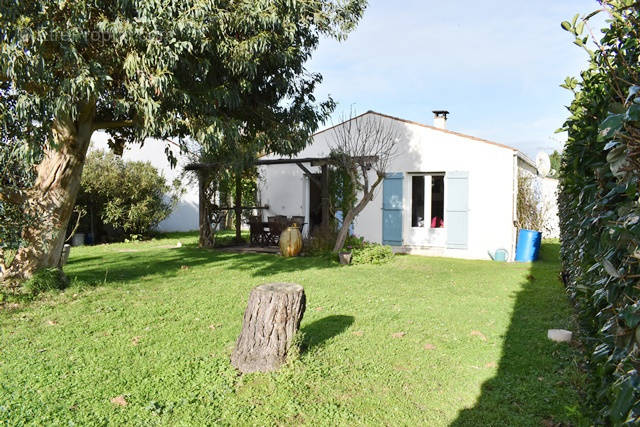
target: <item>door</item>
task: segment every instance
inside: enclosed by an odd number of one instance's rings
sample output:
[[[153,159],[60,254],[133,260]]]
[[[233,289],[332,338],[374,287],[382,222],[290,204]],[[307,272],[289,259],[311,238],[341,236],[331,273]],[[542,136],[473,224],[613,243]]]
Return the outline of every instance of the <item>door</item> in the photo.
[[[322,224],[322,215],[321,192],[321,188],[319,184],[321,178],[321,174],[314,174],[309,177],[309,215],[307,228],[310,233]]]
[[[468,198],[469,200],[469,176],[468,172],[448,172],[446,176],[446,211],[445,216],[447,224],[447,248],[460,249],[468,249],[468,233],[469,211]]]
[[[401,246],[403,242],[402,230],[403,216],[403,193],[402,189],[403,185],[403,173],[387,173],[383,182],[383,204],[382,219],[383,225],[382,236],[383,244],[394,246]]]
[[[444,247],[446,242],[446,219],[444,214],[445,186],[444,173],[417,173],[409,175],[408,187],[411,217],[407,218],[407,222],[405,243],[414,246]]]

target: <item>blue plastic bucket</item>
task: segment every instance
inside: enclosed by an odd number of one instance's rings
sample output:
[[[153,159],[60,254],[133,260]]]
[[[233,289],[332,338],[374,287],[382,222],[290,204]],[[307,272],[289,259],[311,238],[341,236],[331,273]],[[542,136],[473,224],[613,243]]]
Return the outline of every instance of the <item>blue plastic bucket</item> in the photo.
[[[542,232],[530,230],[523,229],[519,230],[517,243],[515,260],[519,262],[529,262],[536,261],[539,256],[542,234]]]

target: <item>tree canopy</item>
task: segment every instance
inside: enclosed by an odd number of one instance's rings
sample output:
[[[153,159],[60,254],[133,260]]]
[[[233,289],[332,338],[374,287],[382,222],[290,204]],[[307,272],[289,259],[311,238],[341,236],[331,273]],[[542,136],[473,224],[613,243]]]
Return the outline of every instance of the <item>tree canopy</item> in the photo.
[[[0,130],[4,144],[41,154],[31,190],[6,196],[12,189],[2,186],[3,199],[41,218],[40,226],[21,230],[26,246],[15,256],[14,268],[29,273],[38,268],[56,265],[65,231],[80,184],[80,178],[91,135],[97,130],[107,131],[114,149],[128,143],[143,143],[147,138],[170,139],[182,148],[189,138],[196,140],[208,152],[237,152],[250,141],[264,151],[291,155],[304,147],[309,137],[334,108],[333,100],[317,101],[313,93],[322,77],[306,69],[306,62],[323,37],[343,38],[354,27],[364,11],[366,0],[30,0],[10,0],[0,3]],[[176,162],[169,143],[164,148],[170,160]]]
[[[316,104],[313,92],[322,76],[307,71],[304,66],[323,35],[341,37],[354,26],[365,8],[362,0],[337,1],[197,0],[188,1],[160,0],[101,0],[57,1],[3,1],[0,20],[1,35],[0,72],[4,88],[0,124],[4,133],[26,140],[34,145],[43,140],[51,140],[52,121],[61,117],[76,119],[83,109],[95,107],[94,128],[107,130],[114,141],[141,142],[147,137],[166,138],[191,136],[202,143],[214,145],[241,135],[259,138],[271,152],[290,153],[296,152],[334,106],[330,99]]]

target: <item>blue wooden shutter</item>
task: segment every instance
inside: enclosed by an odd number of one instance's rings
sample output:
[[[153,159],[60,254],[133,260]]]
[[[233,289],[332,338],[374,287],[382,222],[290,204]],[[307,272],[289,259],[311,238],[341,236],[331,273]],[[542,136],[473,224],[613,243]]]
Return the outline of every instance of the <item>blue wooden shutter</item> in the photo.
[[[447,248],[463,249],[467,249],[468,245],[468,225],[469,209],[468,205],[469,193],[469,176],[468,172],[464,172],[457,171],[446,173],[446,187],[445,202],[447,207],[444,220],[447,233]]]
[[[387,173],[383,182],[383,209],[382,216],[383,225],[382,236],[383,244],[395,246],[401,246],[403,242],[402,240],[403,206],[403,173]]]

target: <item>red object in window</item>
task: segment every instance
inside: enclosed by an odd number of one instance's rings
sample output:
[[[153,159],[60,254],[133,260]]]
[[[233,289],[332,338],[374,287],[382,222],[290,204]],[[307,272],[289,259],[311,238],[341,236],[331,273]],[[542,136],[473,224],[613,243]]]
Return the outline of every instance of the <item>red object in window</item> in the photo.
[[[444,226],[444,224],[443,219],[437,216],[436,216],[432,218],[431,224],[431,228],[443,228]]]

